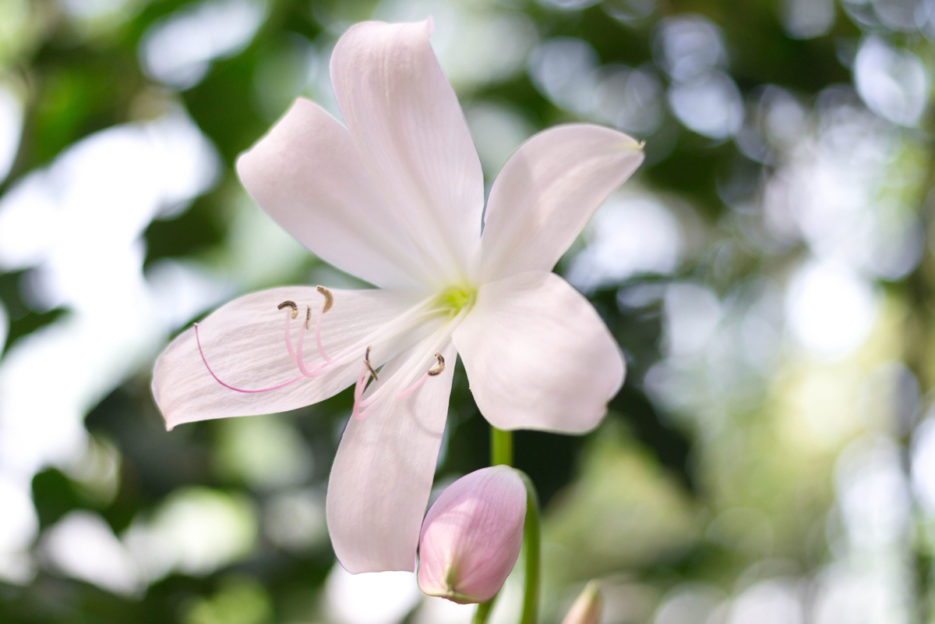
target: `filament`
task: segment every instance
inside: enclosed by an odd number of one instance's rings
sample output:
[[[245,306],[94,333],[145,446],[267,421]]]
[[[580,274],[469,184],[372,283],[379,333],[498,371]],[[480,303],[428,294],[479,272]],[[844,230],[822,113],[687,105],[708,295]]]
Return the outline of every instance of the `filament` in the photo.
[[[256,389],[246,389],[235,387],[223,381],[217,376],[208,363],[200,341],[198,323],[194,323],[194,330],[197,347],[202,360],[209,373],[217,383],[226,388],[238,392],[248,394],[264,393],[282,388],[302,379],[302,375],[287,381],[266,388]]]

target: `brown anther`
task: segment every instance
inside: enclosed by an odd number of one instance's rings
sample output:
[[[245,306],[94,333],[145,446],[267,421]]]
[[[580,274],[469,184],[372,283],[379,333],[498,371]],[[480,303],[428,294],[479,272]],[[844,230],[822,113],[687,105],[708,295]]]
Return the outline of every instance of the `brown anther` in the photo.
[[[370,358],[371,346],[367,346],[365,353],[364,363],[366,367],[372,376],[375,381],[378,380],[378,376],[376,372],[372,367],[370,362]]]
[[[311,316],[311,310],[310,306],[306,306],[306,308],[305,329],[308,330],[310,326]]]
[[[326,313],[332,307],[334,299],[332,294],[330,290],[323,286],[319,285],[315,288],[325,299],[322,309],[322,314]]]
[[[429,369],[427,373],[430,376],[436,376],[443,372],[445,368],[445,359],[440,353],[436,352],[434,355],[436,359],[436,365]]]
[[[297,317],[298,312],[298,308],[297,304],[293,301],[289,300],[285,300],[277,306],[277,310],[281,310],[285,308],[291,308],[291,318],[294,319]]]

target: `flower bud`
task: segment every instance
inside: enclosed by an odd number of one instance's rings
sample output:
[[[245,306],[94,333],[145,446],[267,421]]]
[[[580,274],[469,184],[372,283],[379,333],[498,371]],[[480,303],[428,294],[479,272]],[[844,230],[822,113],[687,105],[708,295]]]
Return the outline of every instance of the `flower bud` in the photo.
[[[584,589],[578,597],[570,610],[563,620],[562,624],[597,624],[600,617],[602,602],[601,596],[596,583],[592,580]]]
[[[423,593],[443,597],[458,603],[476,603],[488,601],[496,594],[515,564],[522,542],[527,496],[524,484],[518,473],[508,466],[500,465],[477,470],[459,479],[443,491],[428,512],[424,521],[420,538],[418,581]]]

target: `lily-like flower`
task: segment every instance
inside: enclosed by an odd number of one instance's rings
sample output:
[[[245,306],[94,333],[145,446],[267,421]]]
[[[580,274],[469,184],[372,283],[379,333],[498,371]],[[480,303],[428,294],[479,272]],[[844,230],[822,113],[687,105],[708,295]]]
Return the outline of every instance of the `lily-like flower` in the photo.
[[[354,407],[333,463],[325,502],[329,531],[338,560],[351,572],[413,569],[418,538],[444,428],[455,360],[461,356],[475,401],[484,417],[497,428],[581,433],[596,426],[623,381],[624,363],[620,350],[591,304],[551,269],[607,195],[633,173],[643,159],[640,143],[614,130],[585,124],[559,126],[534,136],[517,151],[494,182],[484,211],[484,184],[479,160],[462,112],[430,46],[431,21],[404,24],[360,23],[339,39],[331,60],[331,77],[344,125],[311,101],[299,99],[265,137],[237,161],[238,174],[249,193],[270,216],[320,258],[378,288],[351,291],[314,286],[283,287],[250,294],[226,304],[174,340],[155,362],[152,390],[168,426],[207,419],[278,412],[314,404],[354,384]]]
[[[499,465],[480,469],[462,477],[444,490],[429,510],[423,523],[419,545],[418,583],[424,593],[445,598],[460,603],[480,603],[491,599],[500,589],[516,562],[522,542],[527,502],[526,488],[519,474],[509,466]]]

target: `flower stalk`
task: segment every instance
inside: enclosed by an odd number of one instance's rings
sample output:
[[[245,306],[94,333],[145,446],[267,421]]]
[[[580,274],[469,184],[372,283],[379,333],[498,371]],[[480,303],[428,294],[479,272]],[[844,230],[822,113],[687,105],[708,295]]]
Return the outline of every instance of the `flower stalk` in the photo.
[[[528,475],[519,470],[519,472],[527,491],[527,509],[524,524],[524,541],[523,548],[525,555],[525,583],[522,614],[519,624],[537,624],[540,587],[540,540],[539,507],[538,497],[534,485]]]
[[[512,432],[491,427],[491,436],[490,440],[491,452],[491,465],[497,465],[501,464],[513,466],[513,458]]]
[[[495,601],[499,593],[486,602],[479,604],[472,619],[472,624],[486,624]]]

